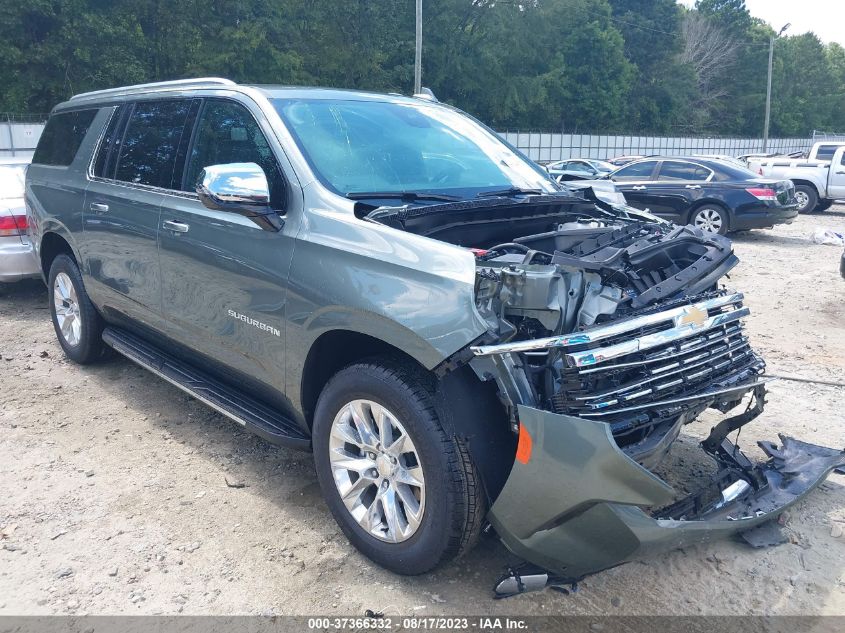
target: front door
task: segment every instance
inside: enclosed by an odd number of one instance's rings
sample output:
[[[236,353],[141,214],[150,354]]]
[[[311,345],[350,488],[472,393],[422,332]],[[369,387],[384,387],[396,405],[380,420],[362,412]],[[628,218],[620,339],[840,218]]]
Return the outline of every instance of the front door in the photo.
[[[834,155],[830,166],[830,170],[828,190],[828,198],[835,199],[845,198],[845,147],[838,149]]]
[[[248,218],[232,213],[210,210],[201,203],[193,190],[199,173],[208,165],[251,162],[263,167],[270,187],[272,207],[280,210],[285,207],[285,183],[278,164],[264,132],[253,114],[241,103],[224,99],[206,99],[203,104],[182,180],[183,194],[166,196],[163,205],[159,234],[163,308],[171,338],[208,358],[271,386],[281,387],[284,383],[284,323],[287,277],[293,252],[294,240],[284,227],[278,232],[264,230]]]
[[[83,211],[83,240],[91,282],[90,292],[94,301],[115,318],[126,317],[156,330],[162,327],[160,294],[161,288],[157,239],[160,209],[164,191],[171,187],[177,152],[186,124],[191,100],[157,100],[122,106],[114,114],[94,163],[94,174],[87,189]]]
[[[652,177],[659,161],[652,160],[641,160],[629,164],[612,173],[610,177],[624,195],[627,202],[630,206],[644,210],[650,210],[649,190],[652,184]]]

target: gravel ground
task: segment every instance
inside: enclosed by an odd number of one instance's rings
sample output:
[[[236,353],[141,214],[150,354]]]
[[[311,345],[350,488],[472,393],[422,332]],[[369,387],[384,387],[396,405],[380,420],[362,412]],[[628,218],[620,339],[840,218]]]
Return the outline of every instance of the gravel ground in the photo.
[[[32,282],[3,290],[0,299],[0,545],[0,614],[305,614],[362,615],[367,608],[392,614],[845,614],[845,477],[837,474],[785,517],[790,543],[760,551],[737,542],[723,541],[625,565],[584,580],[574,596],[548,591],[500,601],[491,601],[491,588],[509,556],[495,538],[487,537],[465,558],[424,577],[402,578],[373,566],[347,543],[322,502],[309,455],[278,448],[243,433],[225,419],[154,376],[120,358],[86,369],[67,362],[54,338],[43,287]],[[845,206],[821,214],[800,217],[794,224],[735,236],[736,250],[742,261],[727,283],[745,292],[752,311],[749,328],[753,344],[767,358],[771,374],[845,381],[845,281],[838,276],[839,248],[811,244],[809,234],[819,225],[845,232]],[[777,431],[838,448],[845,445],[844,388],[780,380],[771,387],[766,414],[744,429],[742,445],[758,456],[753,439],[775,439]],[[717,418],[709,414],[691,426],[673,450],[673,459],[683,462]]]

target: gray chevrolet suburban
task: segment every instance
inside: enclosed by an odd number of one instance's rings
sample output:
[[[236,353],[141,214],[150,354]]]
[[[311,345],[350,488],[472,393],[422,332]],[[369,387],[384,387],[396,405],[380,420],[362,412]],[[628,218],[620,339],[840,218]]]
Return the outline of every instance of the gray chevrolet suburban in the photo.
[[[396,573],[421,574],[470,548],[488,524],[520,560],[495,586],[499,596],[565,583],[644,555],[752,528],[772,519],[845,463],[845,453],[781,436],[779,443],[760,443],[768,460],[752,463],[728,437],[764,410],[765,364],[751,347],[741,321],[749,314],[742,294],[720,287],[720,279],[738,262],[728,239],[598,198],[592,189],[562,185],[475,119],[422,95],[408,97],[338,90],[239,85],[224,79],[207,78],[133,86],[76,95],[53,110],[26,178],[27,220],[48,289],[55,332],[67,356],[81,364],[97,362],[112,348],[272,443],[313,451],[319,483],[330,510],[349,540],[368,557]],[[718,467],[694,494],[681,494],[653,472],[682,430],[708,408],[737,413],[714,426],[700,448]]]

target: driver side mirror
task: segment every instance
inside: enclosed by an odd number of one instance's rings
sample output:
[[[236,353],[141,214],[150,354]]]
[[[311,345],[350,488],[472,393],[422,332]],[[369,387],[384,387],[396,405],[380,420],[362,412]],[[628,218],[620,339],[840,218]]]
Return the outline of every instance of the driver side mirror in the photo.
[[[195,188],[202,204],[212,210],[235,213],[249,218],[264,229],[278,231],[282,225],[282,220],[270,205],[270,194],[267,178],[262,168],[255,163],[231,163],[207,166],[200,172]]]

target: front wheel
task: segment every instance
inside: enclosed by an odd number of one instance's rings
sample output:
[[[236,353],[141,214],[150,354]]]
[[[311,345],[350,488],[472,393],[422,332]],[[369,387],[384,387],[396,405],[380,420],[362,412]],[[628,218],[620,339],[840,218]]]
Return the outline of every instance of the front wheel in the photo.
[[[316,408],[313,429],[313,444],[318,480],[329,508],[344,533],[356,548],[378,564],[396,573],[414,575],[426,572],[469,549],[479,534],[484,511],[484,504],[478,474],[462,441],[444,429],[434,405],[433,381],[426,373],[407,362],[391,358],[380,358],[346,367],[333,377],[322,392]]]
[[[691,223],[698,228],[713,233],[723,235],[727,234],[729,225],[727,212],[723,208],[713,205],[706,205],[698,208],[694,211]]]

